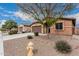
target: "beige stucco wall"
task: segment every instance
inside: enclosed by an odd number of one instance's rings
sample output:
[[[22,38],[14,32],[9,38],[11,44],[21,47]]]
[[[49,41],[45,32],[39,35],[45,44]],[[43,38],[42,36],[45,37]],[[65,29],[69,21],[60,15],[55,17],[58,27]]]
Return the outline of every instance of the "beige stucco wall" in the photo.
[[[73,26],[72,21],[70,20],[58,20],[57,23],[58,23],[62,22],[63,24],[63,29],[61,31],[57,31],[55,28],[55,25],[51,26],[50,31],[52,34],[57,34],[68,35],[72,35],[72,32],[73,28],[72,30]]]
[[[18,31],[22,31],[20,32],[25,31],[31,31],[31,27],[30,26],[26,26],[23,25],[19,26],[18,27]]]
[[[23,28],[23,25],[19,25],[18,28],[18,32],[22,32]]]
[[[31,27],[29,26],[23,26],[23,30],[26,31],[31,31]]]

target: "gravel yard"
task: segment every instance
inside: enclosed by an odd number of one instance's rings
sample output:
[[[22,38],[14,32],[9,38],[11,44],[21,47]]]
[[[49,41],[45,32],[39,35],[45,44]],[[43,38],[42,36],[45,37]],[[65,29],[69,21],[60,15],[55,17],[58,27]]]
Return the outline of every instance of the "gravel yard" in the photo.
[[[68,42],[72,47],[72,52],[71,53],[66,55],[65,53],[65,56],[69,55],[67,56],[71,55],[72,56],[78,56],[79,54],[79,40],[78,40],[74,38],[71,37],[73,36],[62,36],[52,35],[49,37],[51,39],[47,39],[49,38],[47,36],[37,36],[39,37],[33,36],[33,39],[27,39],[27,37],[17,38],[14,40],[4,40],[4,55],[7,56],[26,56],[27,52],[26,49],[27,45],[31,40],[34,44],[34,49],[35,49],[38,51],[33,55],[38,56],[64,56],[64,54],[62,54],[56,51],[54,47],[55,47],[55,42],[59,40],[64,40]]]

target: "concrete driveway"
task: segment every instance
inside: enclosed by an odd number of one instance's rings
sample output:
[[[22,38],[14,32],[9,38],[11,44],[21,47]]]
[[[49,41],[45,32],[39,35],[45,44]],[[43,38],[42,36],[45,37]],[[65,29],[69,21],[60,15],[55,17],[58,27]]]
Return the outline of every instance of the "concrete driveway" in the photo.
[[[19,38],[25,37],[29,35],[34,35],[34,33],[20,33],[22,34],[17,34],[11,35],[3,36],[3,40],[9,40]],[[47,35],[45,34],[39,33],[39,35]]]
[[[79,35],[74,35],[71,37],[79,40]]]
[[[29,35],[34,35],[34,33],[24,33],[12,35],[3,36],[1,32],[0,35],[0,56],[3,56],[4,54],[4,52],[3,41],[8,40],[10,40],[20,38],[25,37]],[[47,34],[43,34],[39,33],[39,35],[45,35]]]

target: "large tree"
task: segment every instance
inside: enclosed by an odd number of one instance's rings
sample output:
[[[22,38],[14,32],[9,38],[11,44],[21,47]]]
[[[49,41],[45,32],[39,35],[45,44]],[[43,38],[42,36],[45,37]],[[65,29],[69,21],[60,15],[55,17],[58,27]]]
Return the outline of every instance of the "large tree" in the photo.
[[[5,30],[11,30],[13,28],[17,28],[17,23],[15,21],[11,20],[7,20],[3,26],[2,24],[2,29]]]
[[[59,17],[60,18],[64,16],[64,15],[69,14],[71,10],[75,7],[75,4],[67,3],[31,3],[29,4],[23,3],[19,4],[17,4],[21,9],[23,12],[28,14],[29,15],[35,20],[42,24],[47,28],[47,33],[48,31],[51,26],[51,25],[55,24]]]

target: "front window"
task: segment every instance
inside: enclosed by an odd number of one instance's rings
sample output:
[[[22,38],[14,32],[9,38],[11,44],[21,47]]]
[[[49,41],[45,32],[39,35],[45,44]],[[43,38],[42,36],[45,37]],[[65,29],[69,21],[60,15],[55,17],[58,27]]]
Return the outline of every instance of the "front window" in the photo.
[[[63,23],[56,23],[55,28],[56,26],[56,30],[58,30],[58,31],[63,29]]]

